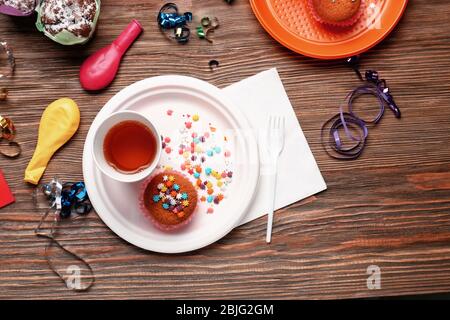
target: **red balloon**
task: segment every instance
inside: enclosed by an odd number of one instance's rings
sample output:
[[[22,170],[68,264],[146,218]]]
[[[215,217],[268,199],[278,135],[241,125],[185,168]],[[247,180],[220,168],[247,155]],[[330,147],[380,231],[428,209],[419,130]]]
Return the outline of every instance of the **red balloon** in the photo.
[[[86,90],[93,91],[100,90],[106,87],[114,80],[123,56],[128,49],[140,34],[143,30],[141,25],[137,20],[133,20],[126,28],[111,44],[97,51],[86,59],[81,66],[80,71],[80,82],[82,87]]]

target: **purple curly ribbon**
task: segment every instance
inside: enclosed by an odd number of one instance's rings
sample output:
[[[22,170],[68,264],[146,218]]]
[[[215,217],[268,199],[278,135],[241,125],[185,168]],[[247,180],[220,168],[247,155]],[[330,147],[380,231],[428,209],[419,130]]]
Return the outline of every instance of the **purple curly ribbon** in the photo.
[[[384,114],[386,103],[398,119],[401,114],[390,93],[385,81],[378,79],[378,73],[374,71],[366,71],[366,84],[358,87],[350,92],[345,99],[349,110],[345,113],[341,105],[340,112],[324,123],[321,129],[321,142],[327,154],[333,158],[341,160],[350,160],[358,158],[362,153],[365,147],[368,136],[368,124],[375,125],[380,121]],[[379,111],[375,118],[368,120],[364,120],[357,116],[353,110],[353,104],[356,99],[363,95],[372,95],[377,98],[379,106]],[[342,128],[347,138],[354,142],[348,146],[345,145],[339,133]],[[357,137],[352,133],[351,129],[359,133]],[[324,139],[327,134],[328,129],[328,140]]]

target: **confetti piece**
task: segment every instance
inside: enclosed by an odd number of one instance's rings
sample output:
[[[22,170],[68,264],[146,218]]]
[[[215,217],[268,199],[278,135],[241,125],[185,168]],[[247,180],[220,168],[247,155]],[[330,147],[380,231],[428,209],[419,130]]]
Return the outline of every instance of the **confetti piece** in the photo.
[[[200,117],[199,116],[198,114],[194,114],[192,117],[193,122],[194,121],[198,121]]]
[[[217,146],[214,148],[214,150],[217,154],[221,152],[221,148]]]
[[[210,175],[212,171],[213,170],[209,167],[205,168],[205,173],[206,175]]]
[[[165,137],[164,140],[165,143],[170,143],[171,141],[170,137]]]
[[[169,109],[167,111],[167,115],[170,116],[173,114],[173,110]]]
[[[195,172],[194,175],[195,178],[199,178],[200,176],[201,175],[197,172]]]
[[[208,150],[207,153],[208,156],[211,157],[213,156],[213,151],[212,150]]]
[[[207,201],[208,203],[212,203],[214,199],[214,197],[210,195],[210,196],[207,197]]]
[[[195,132],[194,131],[191,135],[192,138],[196,138],[197,137],[197,133]]]
[[[216,132],[216,128],[211,126],[210,129],[211,132]]]
[[[185,125],[187,129],[190,129],[192,126],[192,122],[186,122]]]
[[[231,152],[227,150],[226,152],[225,150],[224,156],[226,157],[230,157],[231,156]]]
[[[172,149],[170,147],[166,147],[165,150],[166,153],[169,154],[171,153]]]
[[[214,190],[212,189],[208,189],[207,192],[210,196],[211,195],[214,193]]]
[[[206,197],[205,196],[201,196],[200,200],[201,202],[205,202],[206,201]]]
[[[211,207],[207,209],[207,213],[210,214],[212,214],[214,211],[215,210]]]

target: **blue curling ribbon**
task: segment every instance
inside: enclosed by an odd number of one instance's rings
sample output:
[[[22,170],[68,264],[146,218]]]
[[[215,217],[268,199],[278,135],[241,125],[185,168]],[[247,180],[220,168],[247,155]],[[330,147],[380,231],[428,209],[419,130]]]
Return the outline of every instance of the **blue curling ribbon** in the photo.
[[[62,184],[56,178],[49,183],[43,186],[43,192],[48,197],[52,204],[59,212],[61,218],[66,218],[70,216],[73,210],[74,211],[79,214],[87,214],[92,209],[84,182],[68,183]]]
[[[183,26],[192,21],[193,15],[192,17],[192,13],[188,12],[187,12],[182,15],[177,14],[179,13],[170,13],[160,12],[158,15],[158,22],[161,28],[166,29],[171,29]]]

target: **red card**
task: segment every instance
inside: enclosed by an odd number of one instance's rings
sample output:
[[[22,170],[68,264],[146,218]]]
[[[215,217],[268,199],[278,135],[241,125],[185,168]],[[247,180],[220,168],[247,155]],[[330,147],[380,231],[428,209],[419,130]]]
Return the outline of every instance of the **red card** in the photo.
[[[3,175],[3,173],[1,169],[0,172],[0,208],[2,208],[10,204],[15,202],[15,198],[11,192],[9,187]]]

